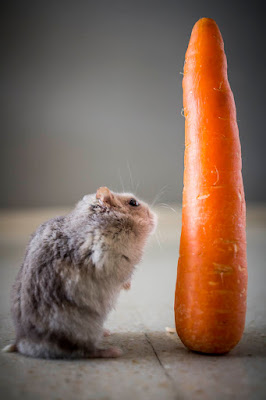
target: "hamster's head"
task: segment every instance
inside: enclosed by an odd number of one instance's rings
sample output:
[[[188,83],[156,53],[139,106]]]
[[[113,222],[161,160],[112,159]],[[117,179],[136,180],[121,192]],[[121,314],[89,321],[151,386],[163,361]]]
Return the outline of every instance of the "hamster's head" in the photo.
[[[136,235],[145,237],[151,234],[155,231],[157,224],[157,218],[156,214],[152,211],[146,203],[136,198],[137,197],[130,193],[115,193],[111,191],[106,187],[100,187],[96,193],[96,200],[100,207],[109,215],[114,217],[114,219],[120,220],[131,224],[132,228]]]

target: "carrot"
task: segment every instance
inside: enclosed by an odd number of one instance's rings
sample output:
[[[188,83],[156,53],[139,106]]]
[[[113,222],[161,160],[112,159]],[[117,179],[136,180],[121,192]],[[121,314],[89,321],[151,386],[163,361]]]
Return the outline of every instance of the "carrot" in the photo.
[[[175,316],[177,332],[182,342],[191,350],[206,353],[226,353],[240,341],[244,329],[246,308],[247,275],[245,219],[246,211],[242,175],[241,152],[234,99],[227,77],[227,64],[222,36],[214,20],[202,17],[194,26],[186,54],[183,82],[183,97],[185,121],[185,135],[184,180],[182,214],[182,225],[175,297]]]

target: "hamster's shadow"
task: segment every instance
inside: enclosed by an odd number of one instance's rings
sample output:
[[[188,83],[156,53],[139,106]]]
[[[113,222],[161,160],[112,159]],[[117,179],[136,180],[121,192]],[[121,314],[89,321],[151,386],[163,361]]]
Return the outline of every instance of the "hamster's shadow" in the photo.
[[[176,334],[170,334],[163,332],[150,331],[148,332],[116,332],[112,334],[108,337],[104,339],[102,344],[106,347],[108,345],[120,347],[123,351],[123,359],[129,358],[127,359],[135,358],[139,359],[144,358],[146,359],[150,357],[152,358],[156,357],[157,352],[164,352],[166,353],[176,351],[183,351],[184,347],[180,341]]]
[[[265,343],[266,339],[266,328],[254,329],[251,328],[246,330],[239,344],[230,352],[223,355],[209,354],[202,354],[190,351],[184,347],[177,334],[171,334],[164,332],[136,332],[114,333],[103,341],[103,345],[106,346],[110,345],[120,347],[123,351],[123,359],[133,360],[135,359],[139,361],[143,358],[148,359],[158,358],[162,356],[167,358],[169,362],[173,356],[176,361],[177,357],[180,361],[186,358],[199,358],[228,357],[236,359],[246,357],[259,357],[266,358],[266,347]]]
[[[135,332],[114,332],[108,337],[104,338],[101,347],[107,348],[113,346],[121,348],[123,352],[122,356],[116,359],[111,358],[101,359],[94,359],[94,361],[105,362],[113,361],[118,362],[121,360],[135,364],[141,363],[144,359],[149,362],[160,362],[162,359],[168,363],[179,361],[181,362],[189,360],[194,362],[202,361],[203,359],[210,359],[215,358],[220,359],[225,357],[232,359],[248,358],[255,357],[266,358],[266,348],[265,343],[266,333],[266,329],[247,329],[244,334],[242,339],[238,345],[230,352],[224,355],[208,354],[202,354],[186,349],[180,340],[176,333],[172,334],[161,331]],[[62,362],[87,362],[89,359],[61,359]],[[19,353],[13,353],[15,358]],[[45,360],[38,359],[40,362]]]

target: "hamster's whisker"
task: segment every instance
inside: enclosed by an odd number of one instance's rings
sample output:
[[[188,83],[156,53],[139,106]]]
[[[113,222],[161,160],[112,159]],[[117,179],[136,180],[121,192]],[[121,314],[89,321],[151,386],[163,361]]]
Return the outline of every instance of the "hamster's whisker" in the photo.
[[[134,188],[134,184],[132,175],[130,165],[128,159],[127,161],[127,166],[129,173],[130,180],[131,186],[131,190],[132,192]]]
[[[177,211],[169,205],[165,203],[159,203],[158,205],[159,207],[168,209],[172,211],[177,214]]]
[[[155,204],[164,194],[168,186],[169,185],[164,185],[166,186],[163,186],[157,194],[156,194],[154,199],[151,205],[151,207],[155,205]]]
[[[162,244],[166,242],[167,239],[165,233],[164,235],[160,229],[158,229],[157,234],[158,232],[158,237],[160,241]]]
[[[125,192],[125,188],[124,184],[120,170],[121,169],[118,169],[118,173],[121,187],[122,187],[122,191]]]
[[[162,250],[162,248],[160,240],[158,236],[157,230],[155,233],[155,237],[160,249]]]
[[[138,187],[139,188],[140,183],[139,181],[136,185],[135,192],[137,196]]]
[[[165,240],[165,236],[164,238],[161,231],[159,230],[161,229],[158,229],[158,232],[157,232],[159,240],[162,242],[166,241]]]

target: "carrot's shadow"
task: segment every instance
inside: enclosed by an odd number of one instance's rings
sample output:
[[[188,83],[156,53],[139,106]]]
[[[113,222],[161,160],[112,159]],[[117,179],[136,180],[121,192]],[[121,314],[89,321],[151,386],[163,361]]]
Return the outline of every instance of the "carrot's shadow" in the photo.
[[[168,356],[168,359],[172,357],[183,360],[187,357],[191,358],[214,357],[240,358],[245,357],[261,357],[266,358],[266,329],[262,327],[261,328],[253,329],[250,328],[245,331],[240,342],[233,350],[226,354],[222,355],[210,355],[193,352],[185,348],[176,334],[170,334],[163,332],[137,332],[115,333],[105,340],[104,343],[121,347],[124,353],[123,358],[126,359],[130,359],[135,358],[139,360],[146,358],[157,356]]]
[[[261,357],[266,358],[266,325],[265,327],[249,328],[246,329],[240,342],[235,348],[229,355],[236,357]]]
[[[168,364],[172,361],[198,360],[209,358],[230,358],[239,359],[237,358],[261,357],[266,358],[266,329],[247,329],[244,334],[239,344],[229,353],[222,355],[203,354],[191,351],[185,348],[176,333],[170,334],[163,331],[135,332],[115,332],[103,340],[102,347],[116,346],[122,349],[123,353],[122,357],[117,359],[118,362],[121,359],[138,364],[144,359],[147,361],[154,362],[154,358],[167,360]],[[109,359],[96,359],[106,363]],[[63,361],[75,361],[66,359]],[[15,358],[17,353],[13,353]],[[77,360],[76,361],[83,361],[81,359]]]

